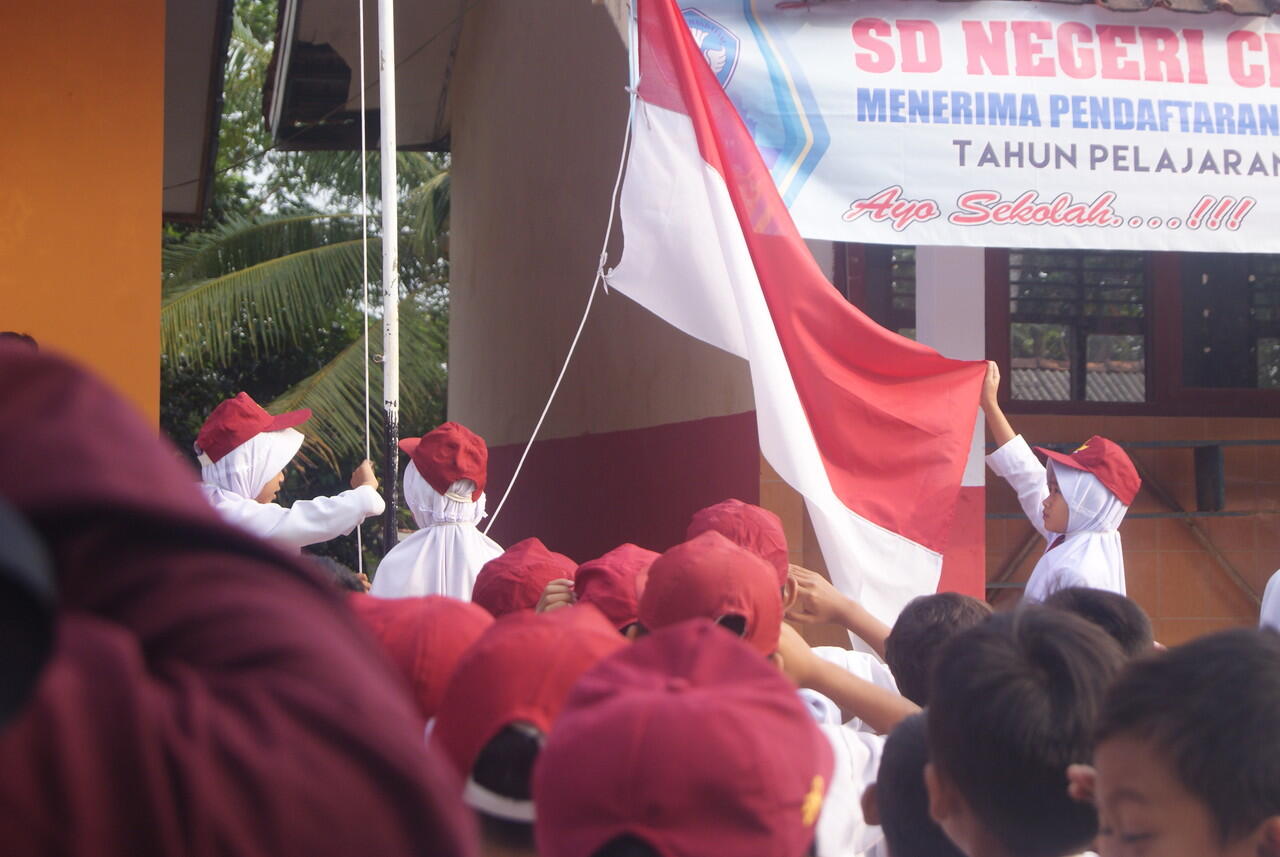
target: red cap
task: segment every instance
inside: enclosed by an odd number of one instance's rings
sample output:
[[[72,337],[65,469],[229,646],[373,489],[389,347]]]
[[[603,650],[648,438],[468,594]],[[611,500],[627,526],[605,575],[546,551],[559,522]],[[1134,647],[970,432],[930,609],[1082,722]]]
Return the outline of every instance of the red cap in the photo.
[[[517,611],[535,608],[547,584],[555,579],[573,579],[578,565],[567,556],[548,550],[537,537],[520,541],[483,566],[477,576],[472,591],[472,601],[488,610],[493,616],[498,617]]]
[[[195,444],[196,450],[215,462],[260,433],[276,431],[296,426],[311,418],[312,411],[305,408],[273,416],[260,406],[246,392],[240,392],[235,397],[222,401],[208,417],[199,431]]]
[[[419,473],[437,493],[444,495],[453,483],[461,479],[471,480],[477,486],[471,497],[472,501],[478,501],[486,486],[488,450],[484,440],[461,424],[447,422],[419,438],[404,439],[399,442],[399,448],[410,457]]]
[[[766,660],[704,619],[664,628],[588,669],[574,687],[542,751],[534,772],[535,830],[537,850],[542,857],[589,857],[611,840],[628,833],[645,841],[661,855],[722,854],[737,857],[800,857],[808,852],[833,768],[832,750],[788,680]]]
[[[581,674],[598,660],[629,644],[593,607],[579,606],[540,614],[528,612],[508,616],[493,624],[462,657],[445,691],[430,738],[465,779],[481,750],[503,727],[517,722],[531,725],[545,734],[549,733],[569,691]]]
[[[364,598],[382,603],[373,608],[362,604],[356,607],[356,612],[369,626],[394,664],[410,683],[420,711],[427,720],[436,715],[449,680],[461,657],[494,621],[490,614],[476,605],[439,595],[390,599]]]
[[[773,568],[757,555],[735,544],[717,532],[709,531],[670,549],[652,563],[639,607],[639,620],[649,631],[694,618],[705,618],[716,621],[726,616],[742,616],[745,620],[744,640],[762,654],[769,655],[777,650],[783,614],[780,591]]]
[[[1035,448],[1053,461],[1065,466],[1092,474],[1126,506],[1131,505],[1141,485],[1141,480],[1131,460],[1119,445],[1105,438],[1095,435],[1069,455],[1040,447]]]
[[[730,499],[707,507],[695,513],[687,530],[686,538],[690,539],[706,531],[716,531],[735,543],[763,558],[773,566],[778,576],[778,587],[785,586],[789,570],[789,556],[786,538],[780,518],[770,510],[735,499]]]
[[[574,590],[578,603],[593,604],[620,630],[637,621],[640,597],[646,582],[649,568],[659,554],[630,543],[626,543],[595,559],[579,566],[574,577]]]

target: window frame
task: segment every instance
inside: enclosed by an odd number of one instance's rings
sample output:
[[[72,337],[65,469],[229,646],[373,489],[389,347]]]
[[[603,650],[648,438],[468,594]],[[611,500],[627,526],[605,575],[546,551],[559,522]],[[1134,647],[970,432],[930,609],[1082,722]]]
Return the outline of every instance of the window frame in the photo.
[[[1145,334],[1147,342],[1145,364],[1147,400],[1143,402],[1038,401],[1010,399],[1010,384],[1001,384],[1001,405],[1009,414],[1100,415],[1123,416],[1273,417],[1280,414],[1280,389],[1218,388],[1192,387],[1182,384],[1182,302],[1181,283],[1183,254],[1175,251],[1147,251]],[[985,288],[986,352],[1008,378],[1010,363],[1009,248],[985,248]],[[839,292],[879,323],[874,307],[891,299],[891,295],[872,300],[876,284],[870,281],[869,260],[881,245],[836,243],[834,274]]]

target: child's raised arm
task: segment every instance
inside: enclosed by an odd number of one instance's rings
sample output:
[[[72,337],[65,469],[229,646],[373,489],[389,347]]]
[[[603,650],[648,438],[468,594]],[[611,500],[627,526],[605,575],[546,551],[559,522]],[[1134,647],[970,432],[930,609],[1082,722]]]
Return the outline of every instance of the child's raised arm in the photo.
[[[995,361],[988,361],[988,368],[980,399],[980,405],[985,415],[987,427],[998,449],[1014,438],[1016,434],[999,405],[998,400],[998,391],[1001,378],[998,366]]]

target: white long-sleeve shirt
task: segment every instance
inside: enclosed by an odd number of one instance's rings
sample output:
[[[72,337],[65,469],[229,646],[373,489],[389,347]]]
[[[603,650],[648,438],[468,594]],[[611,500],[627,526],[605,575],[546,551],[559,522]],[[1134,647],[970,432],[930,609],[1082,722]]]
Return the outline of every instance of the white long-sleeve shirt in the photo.
[[[296,501],[289,508],[273,503],[261,503],[207,483],[202,483],[200,487],[206,498],[225,520],[294,553],[305,546],[322,542],[349,533],[366,518],[383,512],[386,503],[373,487],[363,486],[332,496]]]
[[[1117,528],[1127,508],[1091,474],[1063,467],[1056,470],[1069,510],[1068,532],[1062,534],[1049,531],[1044,527],[1043,504],[1049,493],[1046,467],[1042,465],[1024,439],[1019,434],[986,457],[988,465],[1012,487],[1029,522],[1045,538],[1047,549],[1035,566],[1026,586],[1024,599],[1042,601],[1057,589],[1076,586],[1093,588],[1126,594],[1123,554]],[[1051,547],[1061,535],[1064,540],[1056,547]]]

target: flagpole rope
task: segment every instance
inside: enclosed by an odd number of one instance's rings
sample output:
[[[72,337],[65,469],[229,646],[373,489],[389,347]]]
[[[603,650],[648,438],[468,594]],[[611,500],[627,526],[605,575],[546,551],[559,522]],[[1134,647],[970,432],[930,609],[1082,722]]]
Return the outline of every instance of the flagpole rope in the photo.
[[[365,459],[371,458],[370,387],[370,356],[368,336],[369,328],[368,224],[367,157],[367,123],[365,101],[365,21],[363,0],[355,0],[358,8],[360,147],[362,254],[362,315],[364,323],[363,342],[364,359],[363,366],[363,386]],[[362,524],[356,526],[357,547],[357,572],[364,574],[363,554]]]
[[[487,534],[499,516],[517,481],[529,452],[537,437],[559,389],[579,342],[600,286],[607,276],[605,269],[608,258],[608,248],[617,211],[619,193],[625,169],[635,115],[637,94],[635,85],[627,85],[626,90],[629,94],[629,109],[619,163],[611,198],[607,224],[595,275],[583,313],[562,365],[542,411],[500,501],[483,530]]]

